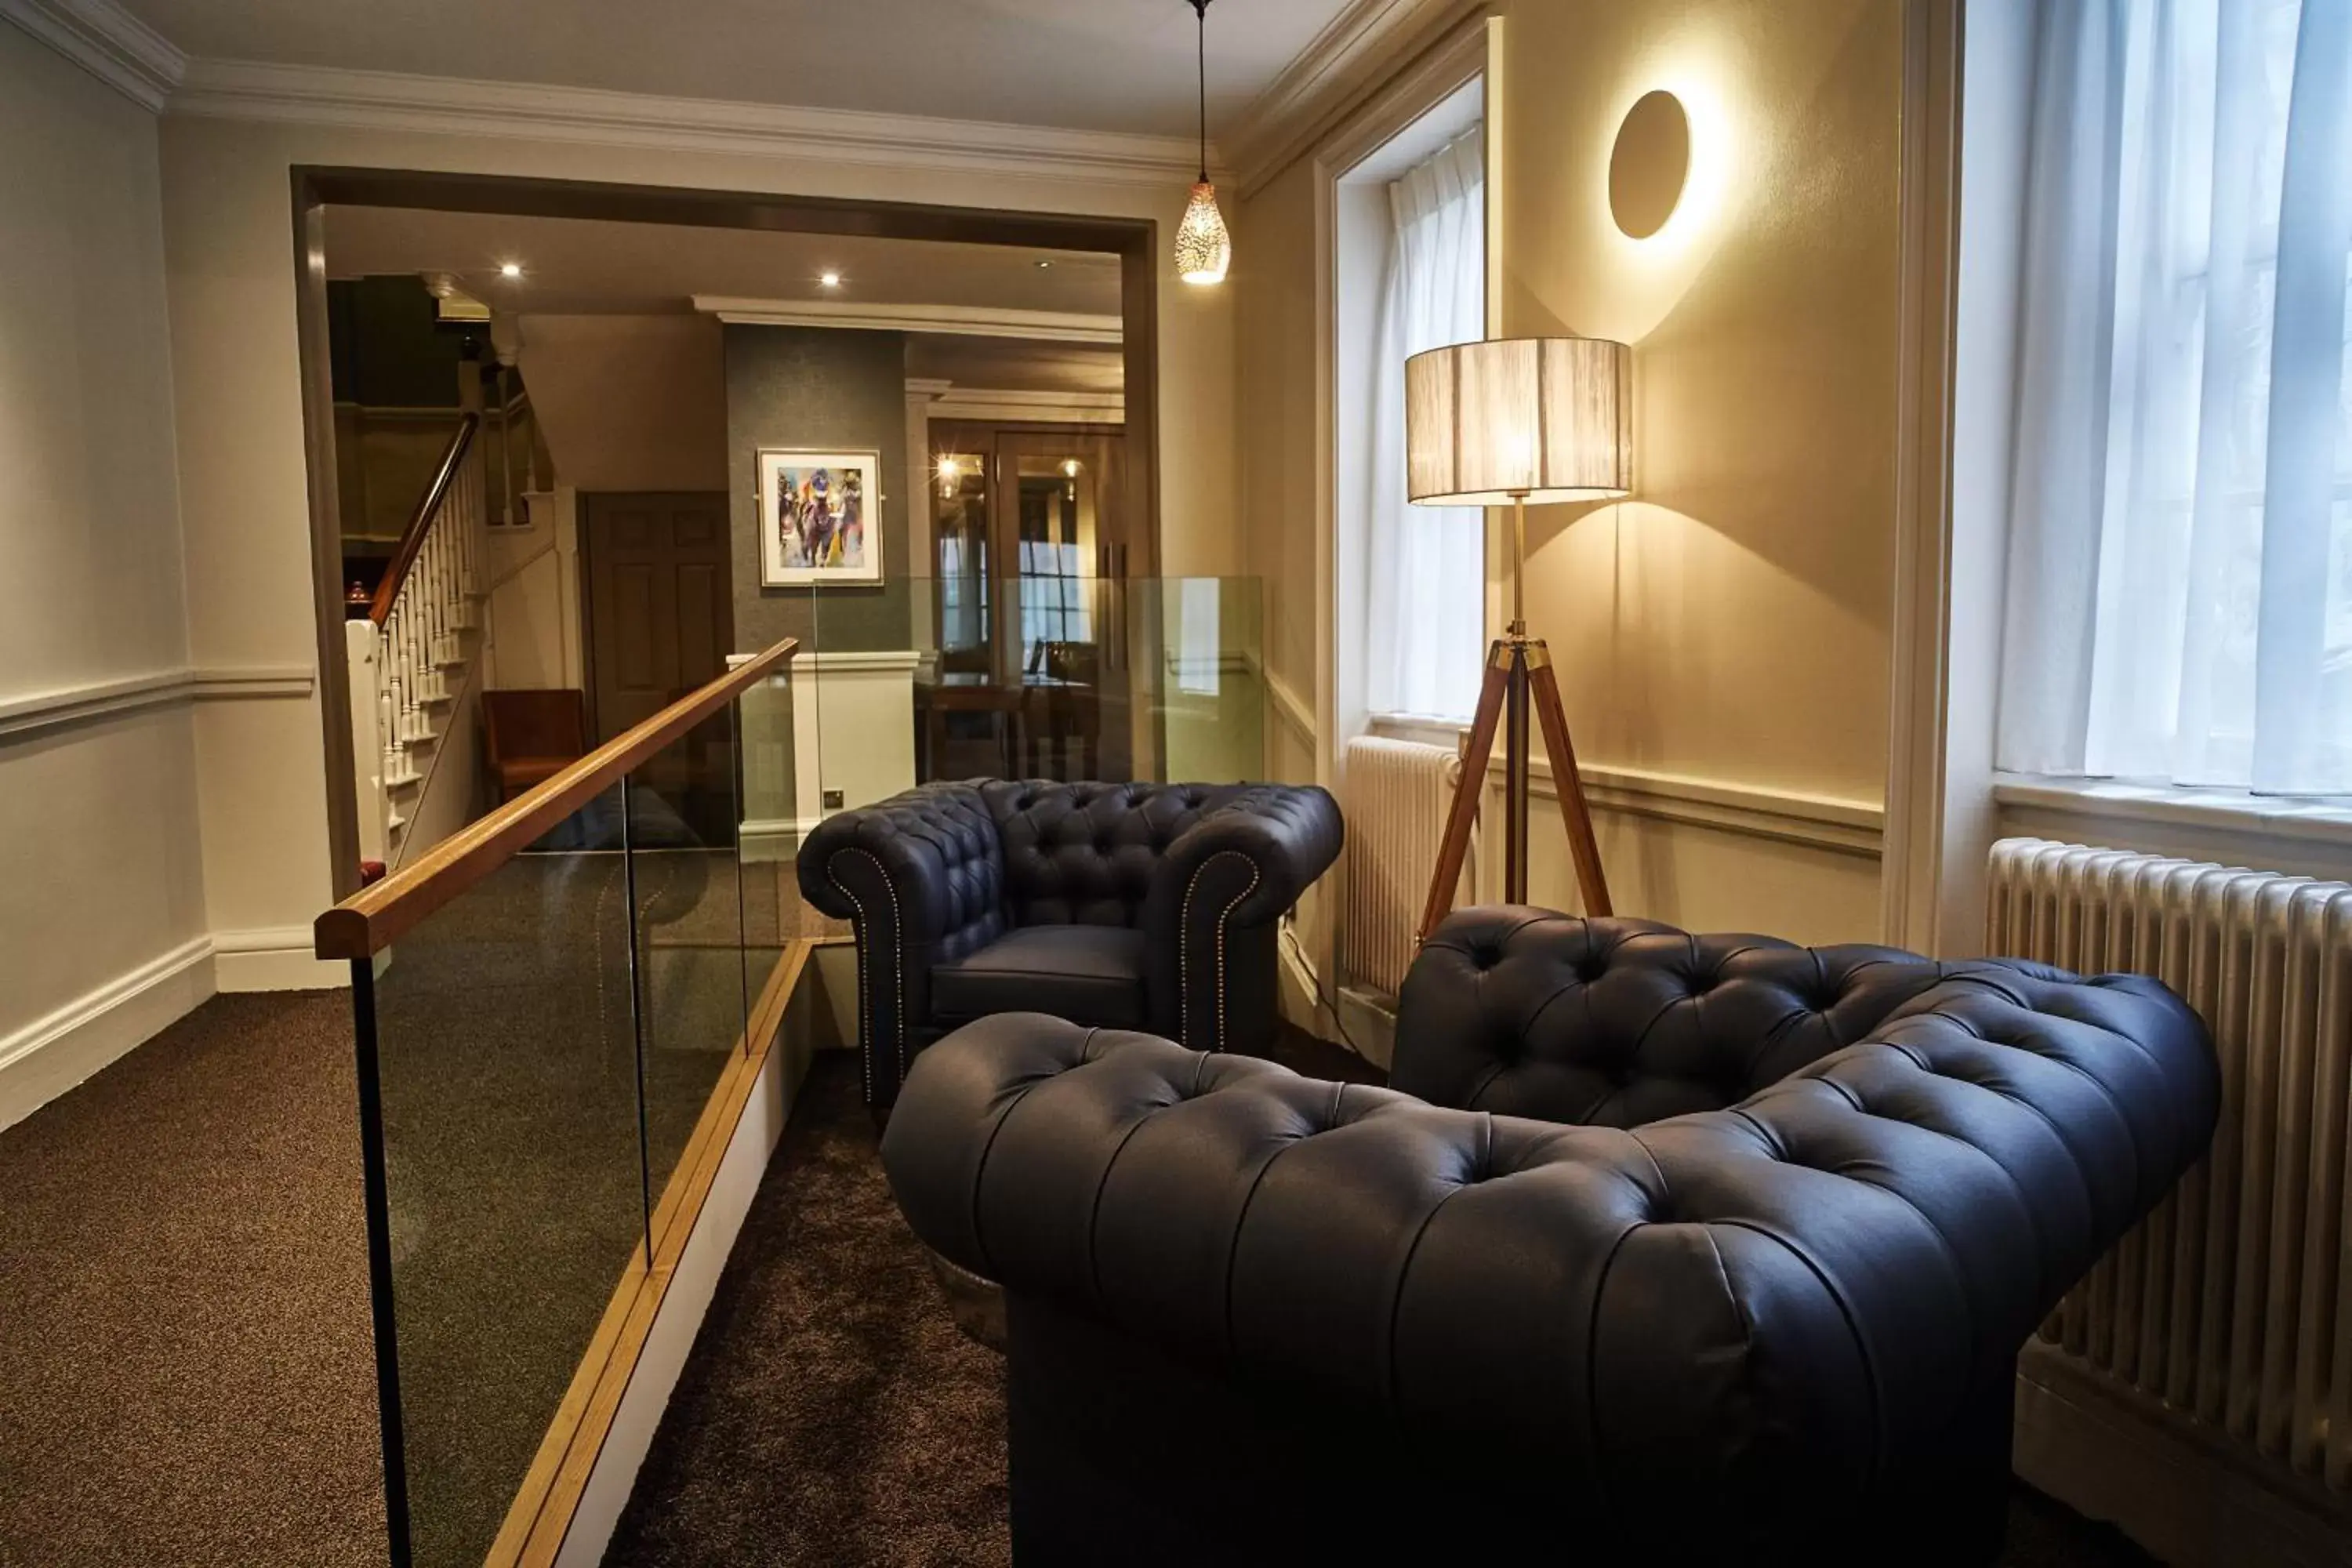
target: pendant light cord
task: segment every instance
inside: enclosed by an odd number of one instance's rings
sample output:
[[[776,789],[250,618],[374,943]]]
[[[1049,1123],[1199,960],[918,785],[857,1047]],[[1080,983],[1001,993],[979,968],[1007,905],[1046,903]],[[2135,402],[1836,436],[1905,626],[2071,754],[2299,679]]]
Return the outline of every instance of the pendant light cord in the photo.
[[[1195,10],[1198,26],[1197,48],[1199,100],[1200,180],[1204,184],[1208,180],[1205,152],[1205,8],[1210,0],[1190,0]]]

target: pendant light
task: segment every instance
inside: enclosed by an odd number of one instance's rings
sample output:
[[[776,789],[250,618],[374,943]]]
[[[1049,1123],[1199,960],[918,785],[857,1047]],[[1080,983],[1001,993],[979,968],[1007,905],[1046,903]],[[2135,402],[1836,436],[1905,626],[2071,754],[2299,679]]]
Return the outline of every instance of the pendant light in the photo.
[[[1232,242],[1207,174],[1205,128],[1205,11],[1210,0],[1188,0],[1195,10],[1199,29],[1200,132],[1201,170],[1176,236],[1175,266],[1181,281],[1192,284],[1213,284],[1223,282],[1231,260]]]

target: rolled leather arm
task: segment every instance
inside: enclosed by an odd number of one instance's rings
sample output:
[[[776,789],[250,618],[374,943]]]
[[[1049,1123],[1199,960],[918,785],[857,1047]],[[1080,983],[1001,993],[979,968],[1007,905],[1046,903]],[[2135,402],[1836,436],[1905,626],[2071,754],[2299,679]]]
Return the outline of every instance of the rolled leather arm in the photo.
[[[1773,1507],[1934,1458],[1946,1433],[2009,1378],[2014,1355],[2041,1318],[2201,1151],[2216,1115],[2219,1079],[2200,1025],[2168,994],[2130,979],[2086,984],[1991,969],[1924,996],[1874,1042],[1848,1047],[1736,1108],[1625,1130],[1566,1126],[1433,1107],[1388,1089],[1316,1082],[1255,1058],[1196,1054],[1159,1039],[1013,1014],[963,1027],[917,1062],[882,1148],[900,1206],[925,1243],[1014,1295],[1049,1299],[1209,1368],[1245,1369],[1443,1440],[1532,1446],[1619,1505]]]
[[[1143,911],[1149,957],[1147,993],[1153,1018],[1191,1044],[1219,1049],[1230,1043],[1225,1014],[1234,987],[1232,932],[1270,926],[1338,859],[1345,832],[1337,802],[1321,787],[1266,784],[1243,791],[1204,815],[1174,839],[1153,868]]]
[[[962,955],[995,939],[1004,929],[1003,850],[997,827],[974,788],[959,783],[923,785],[868,806],[828,816],[804,840],[795,863],[799,886],[808,902],[829,917],[852,920],[858,946],[860,1043],[867,1103],[887,1106],[894,1098],[908,1060],[910,1035],[929,1024],[929,980],[932,963]]]

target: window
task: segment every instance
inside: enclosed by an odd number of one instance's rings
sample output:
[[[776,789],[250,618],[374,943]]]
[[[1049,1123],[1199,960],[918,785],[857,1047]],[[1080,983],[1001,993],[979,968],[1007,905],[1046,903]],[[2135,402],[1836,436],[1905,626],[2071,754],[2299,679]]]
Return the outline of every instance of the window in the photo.
[[[1476,706],[1484,653],[1484,515],[1477,508],[1418,508],[1405,500],[1404,361],[1426,350],[1485,337],[1485,223],[1482,135],[1475,126],[1387,184],[1387,245],[1377,316],[1368,484],[1366,701],[1372,713],[1467,721]]]
[[[2115,0],[2043,7],[2033,83],[1998,762],[2006,771],[2113,777],[2284,794],[2352,794],[2352,443],[2346,379],[2347,260],[2352,248],[2352,11],[2332,0]]]
[[[1020,633],[1029,673],[1042,673],[1049,645],[1091,642],[1093,635],[1090,604],[1093,585],[1092,552],[1083,536],[1093,532],[1081,509],[1083,465],[1076,458],[1059,459],[1024,454],[1016,457]],[[1086,510],[1091,511],[1092,475],[1085,475]]]

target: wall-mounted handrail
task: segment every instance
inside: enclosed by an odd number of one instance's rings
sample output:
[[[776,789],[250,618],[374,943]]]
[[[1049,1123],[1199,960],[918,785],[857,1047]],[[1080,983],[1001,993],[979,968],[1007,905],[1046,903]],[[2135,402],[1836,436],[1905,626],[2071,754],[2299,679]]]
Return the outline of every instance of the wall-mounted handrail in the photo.
[[[379,626],[383,626],[397,600],[402,586],[421,551],[433,521],[446,497],[481,421],[479,414],[464,413],[404,532],[374,595],[369,618]]]
[[[367,959],[507,862],[611,785],[791,659],[800,645],[787,637],[667,707],[529,791],[432,847],[417,860],[321,913],[314,921],[314,952],[320,959]]]

